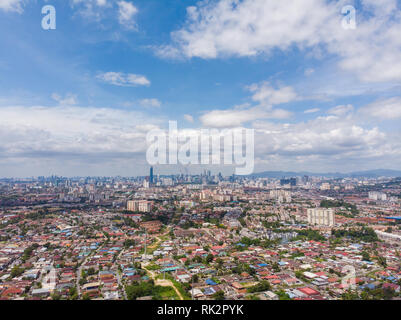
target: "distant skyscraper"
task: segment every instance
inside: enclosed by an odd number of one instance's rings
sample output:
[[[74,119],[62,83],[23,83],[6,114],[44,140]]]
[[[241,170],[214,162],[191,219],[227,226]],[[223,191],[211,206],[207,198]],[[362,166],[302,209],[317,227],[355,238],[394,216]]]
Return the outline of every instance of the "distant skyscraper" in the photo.
[[[153,182],[154,178],[153,171],[153,167],[150,167],[150,173],[149,180],[150,184],[153,184],[154,180]]]
[[[284,178],[280,180],[280,182],[281,186],[288,185],[292,186],[296,186],[297,185],[297,181],[296,178],[293,178],[287,179]]]

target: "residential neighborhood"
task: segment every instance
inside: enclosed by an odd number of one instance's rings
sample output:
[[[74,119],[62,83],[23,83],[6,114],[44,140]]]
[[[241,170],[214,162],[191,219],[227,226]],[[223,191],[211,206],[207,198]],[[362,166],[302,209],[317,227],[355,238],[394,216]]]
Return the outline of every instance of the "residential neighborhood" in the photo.
[[[401,180],[396,178],[327,179],[315,177],[303,177],[291,180],[289,185],[285,179],[224,177],[206,172],[199,176],[152,177],[152,184],[143,187],[149,177],[126,179],[102,178],[82,178],[76,180],[59,177],[20,180],[2,179],[0,183],[0,298],[4,300],[219,300],[307,300],[400,299],[401,270],[400,257],[401,232],[400,213]],[[373,189],[387,195],[385,200],[377,200],[377,195]]]

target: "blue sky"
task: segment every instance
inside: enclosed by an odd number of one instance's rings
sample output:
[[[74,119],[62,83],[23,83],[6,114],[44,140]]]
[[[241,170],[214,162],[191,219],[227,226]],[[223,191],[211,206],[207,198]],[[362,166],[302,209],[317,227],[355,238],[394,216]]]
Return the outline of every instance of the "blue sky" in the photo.
[[[331,1],[315,0],[292,1],[258,0],[211,0],[207,2],[168,0],[68,0],[0,0],[0,176],[73,175],[133,175],[146,173],[149,168],[145,158],[147,130],[157,127],[166,128],[169,120],[176,120],[181,129],[220,128],[239,126],[256,129],[256,171],[271,170],[347,171],[379,168],[401,169],[399,158],[401,154],[399,121],[401,117],[401,22],[400,1],[392,0]],[[56,8],[57,30],[43,30],[41,8],[49,3]],[[341,7],[351,4],[356,8],[357,26],[356,30],[345,30],[342,26]],[[159,172],[174,172],[178,168],[160,167]],[[216,168],[211,169],[228,173],[230,169]]]

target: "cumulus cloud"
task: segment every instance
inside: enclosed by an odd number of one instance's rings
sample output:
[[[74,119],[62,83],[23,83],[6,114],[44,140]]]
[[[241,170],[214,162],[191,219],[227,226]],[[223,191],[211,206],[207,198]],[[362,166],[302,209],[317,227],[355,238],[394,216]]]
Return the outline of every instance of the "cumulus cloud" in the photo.
[[[187,114],[185,114],[184,117],[185,120],[191,123],[195,122],[194,121],[193,117],[191,115]]]
[[[86,18],[87,19],[91,19],[97,21],[98,21],[104,17],[104,10],[111,7],[112,5],[110,1],[111,0],[73,0],[70,2],[72,8],[78,8],[77,13]]]
[[[68,175],[123,175],[127,176],[140,174],[148,169],[145,154],[147,148],[146,137],[148,131],[159,127],[162,123],[159,118],[135,111],[106,108],[79,107],[75,106],[41,107],[9,106],[0,108],[0,176],[24,176],[57,174]]]
[[[253,94],[252,99],[257,102],[261,104],[274,105],[286,103],[293,101],[297,99],[297,95],[295,91],[292,87],[288,86],[276,89],[271,86],[269,82],[263,82],[259,84],[251,84],[248,88]]]
[[[135,29],[135,25],[134,16],[138,13],[138,9],[130,2],[126,1],[118,1],[117,3],[119,11],[119,23],[125,27],[129,29]]]
[[[146,147],[145,139],[147,130],[158,125],[157,119],[138,112],[105,108],[78,107],[74,106],[44,107],[30,107],[15,106],[0,108],[0,133],[1,139],[0,148],[4,150],[2,157],[12,156],[37,155],[51,154],[55,155],[72,154],[81,155],[84,159],[86,154],[107,153],[123,153],[144,152]]]
[[[283,109],[279,109],[265,108],[258,106],[254,107],[237,107],[232,109],[224,110],[214,110],[206,113],[200,117],[202,124],[207,127],[214,127],[218,128],[231,127],[238,127],[243,125],[251,121],[262,119],[285,119],[291,116],[292,113],[288,111]]]
[[[183,54],[188,57],[215,58],[221,56],[254,56],[261,53],[268,53],[276,47],[284,50],[295,44],[311,46],[319,43],[322,37],[321,26],[332,15],[325,2],[316,0],[294,1],[248,0],[241,1],[233,0],[222,0],[218,1],[202,1],[196,6],[187,7],[187,21],[185,26],[181,29],[172,33],[172,39]]]
[[[150,99],[143,99],[139,101],[140,105],[144,107],[159,107],[163,104],[158,99],[152,98]]]
[[[286,170],[290,169],[308,170],[315,172],[322,170],[348,171],[353,169],[369,168],[380,167],[380,163],[387,167],[389,162],[396,160],[401,154],[401,143],[398,136],[385,133],[377,127],[367,127],[359,123],[352,117],[327,116],[325,117],[317,117],[306,122],[284,123],[256,120],[251,123],[251,128],[255,129],[255,163],[260,170]],[[179,136],[195,135],[199,136],[200,129],[189,129],[179,128]],[[236,121],[237,128],[243,128],[240,121]],[[219,120],[216,125],[220,126],[223,120]],[[213,124],[213,117],[210,117],[210,124]],[[232,114],[224,114],[223,118]],[[241,112],[241,108],[238,108],[237,112]],[[241,116],[245,116],[244,112]]]
[[[253,94],[251,98],[254,104],[248,103],[229,109],[223,110],[214,110],[207,112],[200,117],[200,119],[203,125],[209,127],[236,127],[241,126],[251,121],[266,119],[285,119],[290,117],[292,113],[284,109],[274,108],[274,106],[294,101],[298,99],[298,97],[294,89],[289,86],[280,86],[276,88],[271,85],[270,83],[265,81],[260,83],[255,83],[245,88]]]
[[[393,11],[397,10],[397,0],[383,0],[379,1],[373,0],[361,0],[361,1],[363,5],[368,11],[373,12],[381,16],[384,15],[388,15],[392,13]]]
[[[112,10],[116,10],[117,15],[119,24],[125,28],[131,30],[136,30],[135,16],[137,15],[138,11],[137,7],[131,2],[122,0],[121,1],[107,0],[71,0],[71,6],[77,9],[77,13],[88,19],[96,21],[100,21],[102,19],[108,18],[108,14]]]
[[[16,106],[0,108],[0,144],[2,168],[11,168],[11,164],[28,168],[33,162],[37,165],[34,170],[46,171],[48,167],[62,169],[67,163],[76,165],[70,172],[88,174],[88,172],[122,174],[121,165],[128,166],[140,163],[146,168],[145,153],[147,149],[146,136],[149,130],[167,126],[167,122],[154,116],[131,110],[123,110],[104,108],[81,107],[64,105],[56,107],[30,107]],[[241,118],[247,117],[255,131],[255,152],[257,164],[279,169],[298,168],[311,168],[313,172],[327,165],[330,169],[341,170],[345,166],[357,163],[360,169],[370,161],[376,163],[394,161],[401,156],[401,141],[399,136],[386,133],[375,127],[367,127],[356,122],[355,118],[334,116],[318,117],[306,122],[284,123],[275,123],[260,119],[269,117],[256,107],[251,108],[245,105],[226,112],[217,110],[202,118],[203,129],[213,126],[222,128],[222,124],[241,126]],[[183,135],[193,131],[179,127],[179,134]],[[372,105],[365,107],[365,111],[371,109]],[[185,119],[192,120],[189,115],[185,115]],[[84,171],[94,169],[98,171]]]
[[[90,3],[92,5],[96,5],[102,7],[107,5],[108,4],[107,0],[73,0],[72,2],[73,4],[86,3]]]
[[[401,40],[399,36],[401,28],[401,13],[396,0],[375,1],[371,0],[362,1],[362,8],[367,14],[358,11],[356,30],[344,30],[341,23],[342,18],[341,10],[343,5],[348,4],[343,1],[307,0],[302,1],[294,0],[285,1],[267,0],[219,0],[217,1],[202,1],[196,5],[187,8],[187,19],[184,26],[171,34],[172,44],[159,47],[158,54],[168,57],[180,56],[188,58],[197,57],[208,59],[233,56],[246,57],[261,55],[270,55],[276,49],[284,51],[296,47],[302,50],[318,51],[336,55],[340,66],[343,70],[353,72],[362,80],[368,82],[401,81]]]
[[[69,93],[63,98],[63,97],[56,93],[53,93],[52,96],[53,99],[59,103],[59,105],[63,106],[67,105],[68,106],[76,105],[78,103],[77,98],[77,96]]]
[[[149,86],[150,82],[146,77],[142,75],[132,74],[131,73],[127,74],[119,72],[105,72],[107,73],[102,73],[97,76],[97,78],[107,83],[118,86],[126,86],[130,87],[141,86]]]
[[[200,120],[204,127],[224,128],[235,127],[241,127],[248,123],[255,131],[255,139],[256,165],[262,170],[270,169],[285,170],[289,168],[314,171],[318,168],[325,168],[321,170],[336,170],[340,171],[364,168],[369,169],[376,167],[388,167],[388,163],[396,160],[401,154],[401,141],[398,133],[384,132],[377,126],[372,127],[368,122],[362,120],[358,113],[381,119],[395,119],[401,117],[401,101],[398,97],[375,102],[356,111],[352,105],[340,105],[327,110],[327,116],[319,116],[305,122],[270,122],[271,119],[285,119],[292,115],[288,111],[261,104],[254,106],[246,104],[226,110],[213,110],[201,115]],[[266,102],[275,94],[266,94],[252,100],[259,102]],[[304,114],[310,114],[318,112],[321,108],[305,109]],[[276,99],[276,103],[288,101],[296,99],[297,95],[292,93],[291,99]],[[264,85],[254,86],[256,94],[256,89],[264,88]]]
[[[387,99],[382,99],[374,102],[366,106],[361,108],[358,110],[360,114],[364,115],[373,119],[386,120],[398,119],[401,118],[401,97],[394,97]]]
[[[256,153],[259,159],[263,159],[267,161],[287,161],[291,159],[293,168],[297,162],[307,165],[313,160],[315,165],[321,167],[325,165],[325,161],[330,161],[337,170],[341,170],[340,166],[348,164],[347,162],[353,162],[365,159],[376,159],[381,157],[385,158],[401,154],[401,148],[396,139],[392,140],[384,133],[380,131],[377,127],[371,128],[365,128],[354,123],[350,120],[339,119],[338,117],[319,117],[309,121],[292,124],[277,124],[266,122],[257,122],[254,126],[256,131],[255,136]]]
[[[0,3],[0,9],[6,11],[13,12],[22,13],[23,9],[23,7],[22,6],[24,1],[22,0],[1,0]]]

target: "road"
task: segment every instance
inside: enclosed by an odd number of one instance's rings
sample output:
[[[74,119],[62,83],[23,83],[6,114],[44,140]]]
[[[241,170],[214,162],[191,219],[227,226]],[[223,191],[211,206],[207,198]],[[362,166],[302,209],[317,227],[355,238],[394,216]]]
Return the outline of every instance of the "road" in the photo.
[[[118,285],[121,286],[123,294],[124,300],[128,300],[124,284],[123,284],[119,270],[118,269],[114,272],[116,272],[117,282],[118,280]],[[115,260],[117,260],[120,255],[122,254],[123,250],[121,250],[118,255],[117,259]]]
[[[79,298],[81,295],[80,288],[80,284],[79,284],[81,276],[81,273],[83,266],[85,263],[87,259],[87,257],[85,257],[82,261],[77,271],[76,284],[76,285],[78,296]]]
[[[76,285],[78,296],[79,298],[81,295],[79,282],[81,277],[81,273],[83,266],[89,257],[91,256],[101,248],[104,246],[104,242],[103,244],[99,246],[96,250],[91,251],[89,255],[84,258],[80,264],[80,266],[77,271],[77,276]]]

